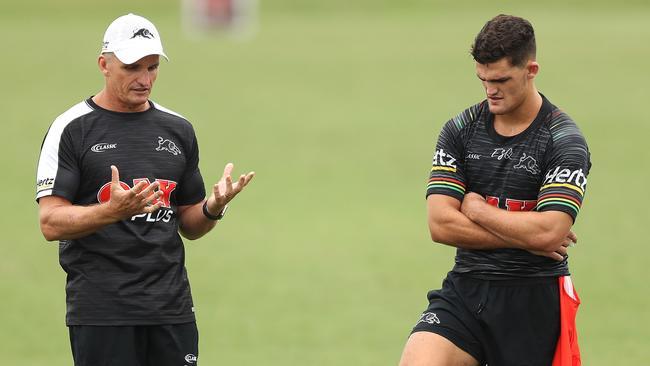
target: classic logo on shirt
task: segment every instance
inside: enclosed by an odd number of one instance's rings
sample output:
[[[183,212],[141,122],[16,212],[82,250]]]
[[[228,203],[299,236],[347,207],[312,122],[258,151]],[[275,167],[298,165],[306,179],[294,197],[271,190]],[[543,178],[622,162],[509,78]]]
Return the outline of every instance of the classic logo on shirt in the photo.
[[[540,169],[536,161],[532,156],[528,155],[524,152],[522,156],[520,159],[518,164],[513,167],[513,169],[523,169],[530,173],[534,174],[538,174],[540,173]]]
[[[99,143],[97,144],[96,144],[91,147],[91,151],[98,153],[101,153],[107,150],[112,149],[116,149],[118,144],[114,143]]]
[[[181,150],[179,149],[175,143],[168,139],[164,139],[164,138],[159,136],[158,139],[158,147],[154,150],[159,151],[166,151],[176,156],[181,154]]]
[[[456,172],[456,160],[451,154],[447,153],[442,149],[437,149],[434,155],[432,171],[435,170],[444,170],[454,172]]]

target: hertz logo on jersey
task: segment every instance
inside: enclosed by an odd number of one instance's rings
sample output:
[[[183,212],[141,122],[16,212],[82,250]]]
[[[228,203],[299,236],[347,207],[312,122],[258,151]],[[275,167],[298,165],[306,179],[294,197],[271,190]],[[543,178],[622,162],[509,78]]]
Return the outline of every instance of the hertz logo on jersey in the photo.
[[[54,178],[44,178],[37,181],[37,191],[39,192],[43,190],[50,189],[54,186]]]
[[[437,170],[441,170],[445,171],[456,172],[456,160],[451,154],[447,153],[442,149],[438,149],[434,154],[432,171]]]
[[[545,178],[542,189],[550,187],[565,187],[573,189],[577,191],[583,196],[586,188],[587,178],[582,169],[572,170],[565,168],[557,167],[553,170],[548,172]]]

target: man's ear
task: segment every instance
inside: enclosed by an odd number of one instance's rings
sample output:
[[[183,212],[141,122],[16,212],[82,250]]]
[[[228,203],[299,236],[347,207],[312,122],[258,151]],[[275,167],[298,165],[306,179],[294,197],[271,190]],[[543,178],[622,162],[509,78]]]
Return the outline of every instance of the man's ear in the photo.
[[[98,58],[98,66],[103,75],[106,77],[109,75],[109,71],[107,66],[109,61],[107,60],[106,56],[102,55],[101,54]]]
[[[530,61],[529,61],[526,67],[527,69],[527,78],[532,79],[538,74],[540,66],[536,61],[532,60]]]

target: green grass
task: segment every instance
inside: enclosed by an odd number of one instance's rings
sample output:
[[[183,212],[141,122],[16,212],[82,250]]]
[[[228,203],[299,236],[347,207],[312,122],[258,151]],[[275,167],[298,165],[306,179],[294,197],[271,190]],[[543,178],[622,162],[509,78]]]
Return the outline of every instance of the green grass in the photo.
[[[444,2],[407,1],[398,6],[391,2],[293,2],[289,0],[263,4],[258,36],[244,42],[223,39],[187,40],[181,31],[176,2],[162,2],[152,9],[150,0],[127,7],[125,0],[106,3],[104,9],[79,0],[35,4],[14,2],[0,16],[5,52],[0,60],[0,99],[3,111],[2,200],[3,258],[0,268],[0,365],[71,365],[65,318],[64,274],[57,262],[57,244],[46,243],[39,233],[33,196],[36,164],[41,139],[53,119],[71,105],[100,89],[102,80],[95,64],[102,33],[112,18],[128,11],[146,14],[157,24],[172,62],[162,64],[153,99],[192,120],[201,145],[201,168],[207,184],[219,178],[224,164],[233,160],[237,172],[252,169],[259,173],[249,188],[234,202],[226,220],[209,236],[187,245],[187,261],[201,333],[201,364],[208,365],[395,365],[412,324],[424,308],[426,290],[436,287],[453,263],[453,249],[429,243],[423,188],[439,128],[448,118],[483,97],[468,51],[472,38],[486,20],[500,11],[529,17],[537,29],[541,73],[536,81],[540,90],[577,120],[588,140],[593,162],[586,201],[575,228],[581,240],[571,258],[572,273],[583,303],[578,318],[584,365],[643,364],[649,359],[650,315],[647,292],[648,196],[645,192],[650,154],[644,144],[650,133],[647,99],[650,7],[639,1],[621,9],[602,1],[584,11],[577,5],[508,2],[500,8],[449,6]]]

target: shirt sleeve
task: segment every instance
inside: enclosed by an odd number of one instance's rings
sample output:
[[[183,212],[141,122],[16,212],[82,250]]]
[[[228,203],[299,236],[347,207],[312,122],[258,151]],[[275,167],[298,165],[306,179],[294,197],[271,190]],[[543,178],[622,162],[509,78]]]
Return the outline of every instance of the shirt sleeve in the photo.
[[[45,196],[56,195],[73,202],[75,198],[79,184],[80,171],[71,128],[69,124],[63,124],[55,121],[48,131],[43,141],[41,149],[37,172],[36,193],[36,201]]]
[[[463,130],[467,124],[472,122],[476,116],[476,110],[474,107],[466,110],[457,116],[448,121],[444,126],[439,136],[434,155],[426,192],[426,197],[432,194],[441,194],[450,196],[462,201],[465,194],[466,186],[466,179],[464,171],[463,160],[464,148],[461,136]]]
[[[188,205],[195,204],[203,200],[206,194],[204,183],[199,167],[199,152],[198,143],[194,132],[192,128],[190,141],[191,147],[188,155],[186,168],[180,183],[180,188],[176,193],[176,201],[177,205]]]
[[[587,177],[591,168],[590,155],[586,141],[575,123],[568,118],[561,118],[550,126],[553,138],[544,178],[539,193],[536,207],[536,211],[561,211],[570,215],[574,222],[582,206],[587,184]]]

